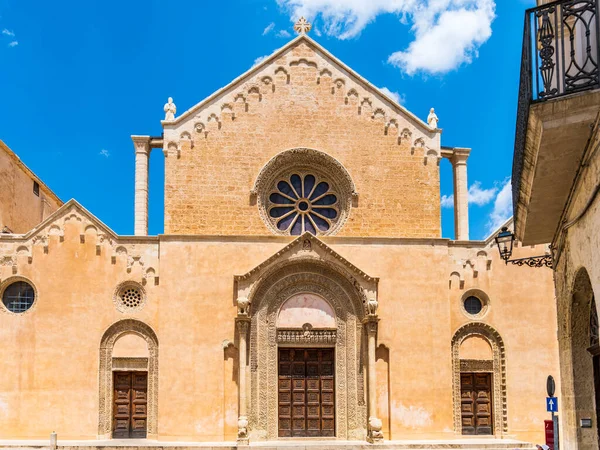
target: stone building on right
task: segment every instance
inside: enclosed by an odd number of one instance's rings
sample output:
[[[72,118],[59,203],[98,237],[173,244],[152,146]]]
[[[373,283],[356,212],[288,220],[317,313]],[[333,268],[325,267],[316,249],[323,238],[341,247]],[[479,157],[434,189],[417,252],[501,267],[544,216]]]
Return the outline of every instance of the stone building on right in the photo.
[[[600,56],[598,0],[564,0],[550,3],[538,1],[538,6],[526,11],[522,55],[512,180],[516,239],[527,245],[551,242],[558,317],[558,333],[561,373],[561,390],[559,394],[561,450],[581,449],[590,450],[600,449],[600,355],[597,298],[600,291],[600,136],[599,128],[600,96]]]

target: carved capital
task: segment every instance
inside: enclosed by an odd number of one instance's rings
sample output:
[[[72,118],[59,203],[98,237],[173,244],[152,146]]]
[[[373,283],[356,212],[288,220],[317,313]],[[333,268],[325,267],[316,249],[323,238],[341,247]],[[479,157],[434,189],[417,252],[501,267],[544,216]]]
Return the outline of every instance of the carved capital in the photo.
[[[372,315],[367,315],[363,321],[364,326],[365,324],[365,329],[368,335],[372,336],[377,334],[378,327],[378,323],[380,319],[376,316]]]
[[[453,166],[462,165],[466,165],[468,157],[469,157],[471,149],[467,148],[453,148],[452,156],[449,159]]]
[[[248,317],[242,317],[238,316],[236,319],[236,325],[240,334],[241,335],[246,336],[247,333],[250,325],[250,318]]]
[[[150,144],[150,140],[151,140],[150,136],[142,136],[132,135],[131,137],[134,144],[135,152],[137,154],[142,154],[149,155],[151,150]]]

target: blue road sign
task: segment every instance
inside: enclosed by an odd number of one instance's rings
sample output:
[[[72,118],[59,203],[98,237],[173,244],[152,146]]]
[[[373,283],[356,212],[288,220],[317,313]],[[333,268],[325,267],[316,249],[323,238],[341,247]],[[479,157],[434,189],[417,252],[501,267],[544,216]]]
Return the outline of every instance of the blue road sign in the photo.
[[[558,412],[558,402],[556,397],[548,397],[547,396],[546,401],[547,412]]]

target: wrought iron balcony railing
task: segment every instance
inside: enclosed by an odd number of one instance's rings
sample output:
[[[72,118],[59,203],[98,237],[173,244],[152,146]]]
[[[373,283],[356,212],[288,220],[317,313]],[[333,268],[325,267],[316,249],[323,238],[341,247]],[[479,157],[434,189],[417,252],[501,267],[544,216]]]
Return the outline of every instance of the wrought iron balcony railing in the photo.
[[[600,21],[598,13],[599,0],[560,0],[526,10],[525,16],[516,127],[512,185],[514,214],[517,215],[517,204],[529,112],[531,104],[561,97],[582,91],[600,88],[600,72],[599,68],[600,54]]]

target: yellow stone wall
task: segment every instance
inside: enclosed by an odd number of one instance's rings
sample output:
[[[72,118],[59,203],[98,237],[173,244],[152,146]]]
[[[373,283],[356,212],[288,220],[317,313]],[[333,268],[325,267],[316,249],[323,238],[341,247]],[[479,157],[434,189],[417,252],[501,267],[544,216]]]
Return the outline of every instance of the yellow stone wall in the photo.
[[[133,317],[149,325],[157,333],[159,345],[158,394],[158,440],[233,441],[237,427],[237,353],[225,340],[236,344],[233,275],[244,274],[283,248],[292,238],[278,237],[174,237],[114,239],[74,205],[64,208],[54,222],[47,223],[40,233],[52,232],[46,240],[0,238],[0,254],[16,255],[16,268],[0,265],[0,289],[17,276],[31,280],[38,294],[35,305],[23,315],[0,312],[0,359],[3,363],[3,375],[0,379],[0,438],[45,438],[55,429],[61,438],[96,438],[98,429],[99,351],[101,336],[114,322]],[[558,372],[554,300],[551,270],[505,266],[490,243],[476,242],[460,247],[444,239],[393,239],[330,237],[323,242],[366,273],[379,278],[378,403],[386,439],[434,438],[445,439],[460,437],[453,432],[452,361],[450,344],[455,331],[470,320],[461,310],[461,297],[477,288],[489,297],[489,309],[481,321],[497,329],[506,344],[508,435],[531,441],[541,441],[545,413],[543,400],[545,377]],[[148,298],[142,310],[121,314],[112,300],[117,285],[126,280],[142,282]],[[517,249],[517,256],[541,253],[542,247]],[[132,344],[132,357],[141,352]]]
[[[42,221],[64,203],[40,180],[27,168],[15,153],[10,150],[0,139],[0,232],[5,226],[14,233],[25,233]],[[34,180],[39,183],[39,195],[34,194],[33,189]]]
[[[338,234],[344,236],[440,237],[439,170],[436,157],[428,158],[424,147],[413,148],[420,135],[438,153],[439,137],[408,113],[400,112],[375,89],[355,80],[306,43],[301,41],[270,64],[236,84],[198,110],[194,110],[173,125],[165,124],[166,175],[165,180],[165,234],[263,235],[272,233],[258,215],[249,195],[260,169],[275,155],[290,148],[307,147],[325,152],[343,164],[354,181],[359,196],[358,207],[352,208],[348,221]],[[404,139],[400,136],[404,128],[412,134]]]

